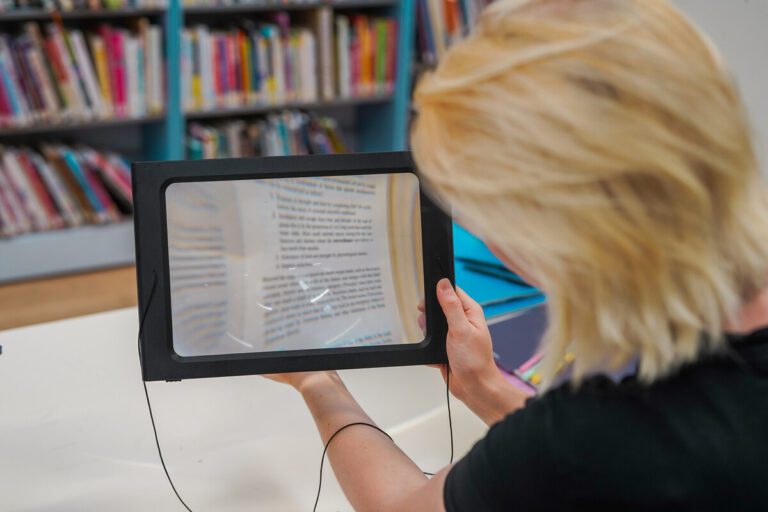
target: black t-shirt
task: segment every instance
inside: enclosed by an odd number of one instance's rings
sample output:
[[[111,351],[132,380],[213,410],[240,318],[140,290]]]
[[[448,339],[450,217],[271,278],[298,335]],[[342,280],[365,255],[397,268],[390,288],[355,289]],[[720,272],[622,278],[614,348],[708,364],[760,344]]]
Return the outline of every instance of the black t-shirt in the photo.
[[[768,328],[739,339],[729,337],[729,356],[710,357],[650,386],[641,386],[633,377],[616,384],[604,377],[588,379],[578,390],[564,385],[528,402],[525,408],[497,423],[448,474],[443,492],[446,511],[550,511],[554,510],[677,511],[768,511]]]

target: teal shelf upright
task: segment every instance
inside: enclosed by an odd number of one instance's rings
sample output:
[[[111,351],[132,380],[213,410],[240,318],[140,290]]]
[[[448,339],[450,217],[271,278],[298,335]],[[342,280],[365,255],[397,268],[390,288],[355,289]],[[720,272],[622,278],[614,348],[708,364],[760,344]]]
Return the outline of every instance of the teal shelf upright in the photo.
[[[385,104],[360,107],[358,122],[358,150],[362,152],[379,151],[393,151],[404,150],[408,147],[407,138],[409,118],[411,79],[411,65],[413,54],[413,45],[415,8],[414,0],[401,0],[387,11],[398,20],[398,38],[396,79],[392,99]]]
[[[408,146],[408,129],[410,117],[409,113],[411,104],[411,65],[413,60],[415,24],[415,7],[414,0],[401,0],[398,7],[398,19],[400,28],[398,45],[397,68],[397,78],[394,91],[392,124],[393,138],[392,150],[405,150]]]
[[[184,155],[184,119],[181,103],[181,60],[180,51],[183,22],[183,16],[181,0],[168,0],[168,4],[164,19],[166,102],[165,116],[162,122],[148,127],[144,130],[144,142],[145,153],[148,160],[181,160]]]

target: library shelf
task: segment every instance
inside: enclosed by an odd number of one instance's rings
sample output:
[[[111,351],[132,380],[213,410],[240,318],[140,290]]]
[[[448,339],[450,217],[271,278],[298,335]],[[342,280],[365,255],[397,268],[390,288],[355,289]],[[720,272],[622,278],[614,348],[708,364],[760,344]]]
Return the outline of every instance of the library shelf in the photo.
[[[0,284],[23,279],[35,278],[67,273],[132,264],[134,260],[133,222],[129,219],[118,223],[101,225],[91,225],[74,228],[29,233],[6,239],[0,239]]]
[[[153,17],[162,15],[167,11],[163,8],[130,8],[87,10],[86,9],[78,10],[63,11],[29,8],[23,9],[16,9],[5,11],[0,11],[0,23],[18,22],[27,21],[50,21],[58,19],[69,20],[110,19],[138,17]]]
[[[410,66],[412,62],[415,8],[415,0],[320,0],[273,2],[206,7],[183,4],[183,0],[168,0],[167,8],[155,9],[138,8],[94,11],[70,11],[57,14],[41,9],[7,12],[0,12],[0,31],[17,30],[16,22],[61,20],[70,24],[91,24],[102,19],[128,20],[134,17],[162,17],[164,32],[166,91],[166,108],[165,113],[146,117],[109,119],[67,123],[42,123],[26,126],[0,128],[0,143],[37,135],[57,137],[61,134],[75,134],[89,130],[114,129],[117,135],[121,129],[140,128],[142,147],[140,158],[146,160],[171,160],[184,158],[186,120],[224,119],[237,116],[258,115],[291,108],[318,110],[357,108],[355,134],[357,151],[384,151],[401,150],[407,147],[406,139],[410,98]],[[293,102],[280,105],[258,105],[208,111],[183,112],[181,96],[181,35],[186,15],[192,22],[205,21],[208,14],[219,19],[229,14],[266,13],[287,10],[309,10],[327,6],[334,10],[379,9],[398,20],[398,44],[396,80],[392,94],[377,96],[313,102]],[[31,233],[8,239],[0,239],[0,283],[130,264],[134,261],[132,222],[127,221],[116,224]]]
[[[158,122],[165,120],[165,114],[154,114],[149,116],[100,119],[86,121],[68,122],[42,122],[29,125],[10,127],[0,127],[0,137],[32,135],[46,133],[54,133],[75,131],[97,129],[114,128]]]
[[[342,98],[326,101],[304,102],[289,102],[278,104],[272,104],[262,103],[221,109],[188,111],[185,115],[187,120],[196,120],[256,115],[291,109],[321,110],[357,106],[385,103],[392,100],[392,95],[386,94],[384,95],[375,95],[347,98]]]

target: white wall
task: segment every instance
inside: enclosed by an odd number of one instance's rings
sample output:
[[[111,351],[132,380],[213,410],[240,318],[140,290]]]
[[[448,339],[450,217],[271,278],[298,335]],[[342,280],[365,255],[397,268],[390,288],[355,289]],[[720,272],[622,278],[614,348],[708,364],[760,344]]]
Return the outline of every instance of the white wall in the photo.
[[[756,132],[756,141],[764,173],[768,175],[768,0],[673,0],[697,22],[721,50],[735,75],[749,111],[751,120]]]

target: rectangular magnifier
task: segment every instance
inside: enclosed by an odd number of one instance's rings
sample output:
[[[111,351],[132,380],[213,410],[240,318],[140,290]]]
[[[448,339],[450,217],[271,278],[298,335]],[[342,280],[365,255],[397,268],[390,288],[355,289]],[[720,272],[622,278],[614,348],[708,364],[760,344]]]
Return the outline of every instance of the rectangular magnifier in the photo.
[[[139,312],[145,317],[140,344],[144,380],[168,380],[299,371],[445,363],[445,340],[447,326],[434,292],[437,281],[445,276],[453,281],[452,222],[422,191],[410,152],[137,163],[133,167]],[[425,299],[425,327],[419,326],[417,305]]]

